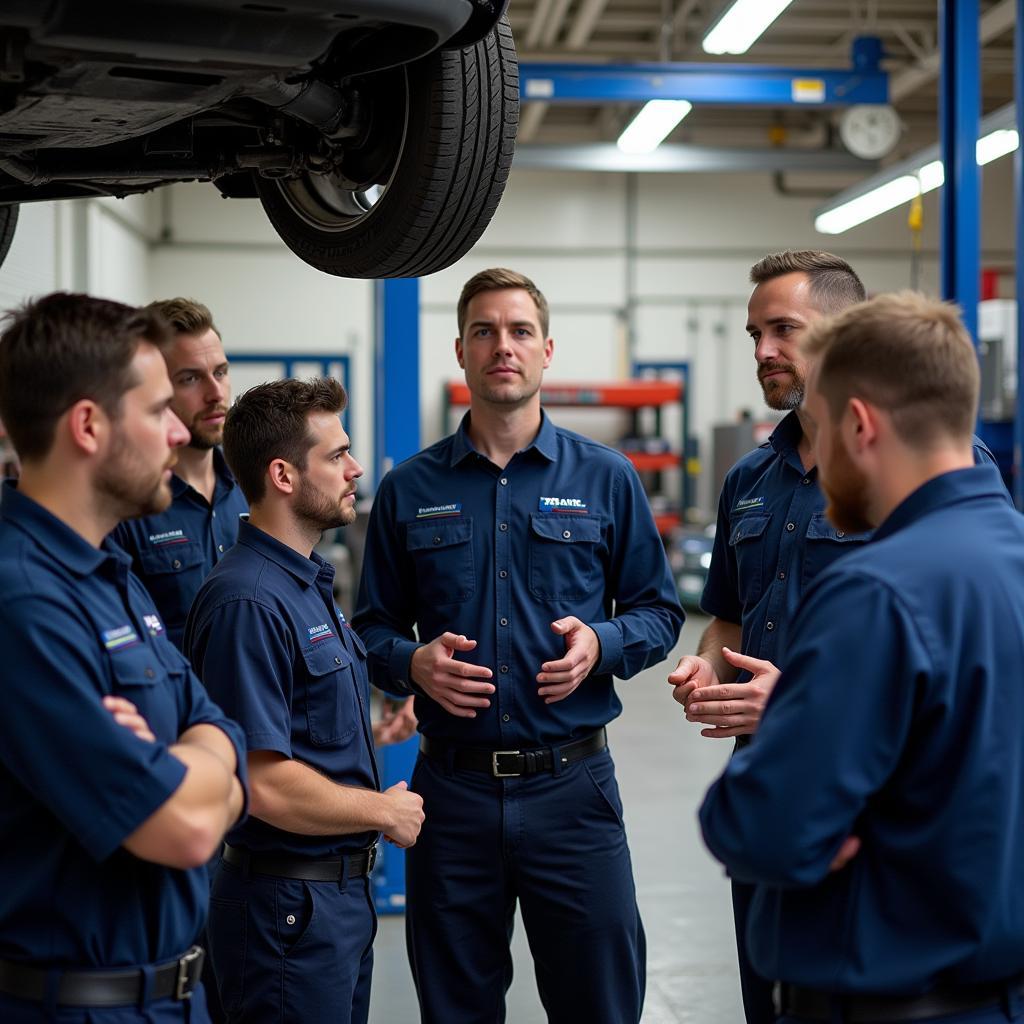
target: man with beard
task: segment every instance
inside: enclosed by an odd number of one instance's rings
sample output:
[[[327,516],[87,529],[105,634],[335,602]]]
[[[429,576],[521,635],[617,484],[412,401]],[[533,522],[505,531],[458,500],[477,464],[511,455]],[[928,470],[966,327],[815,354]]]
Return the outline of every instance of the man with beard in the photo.
[[[172,483],[172,504],[165,512],[120,524],[113,538],[132,558],[133,570],[143,579],[161,614],[172,642],[181,649],[187,612],[205,576],[237,539],[239,518],[248,508],[220,450],[224,419],[230,399],[229,364],[208,307],[185,297],[154,302],[148,307],[169,322],[176,336],[164,354],[174,391],[173,410],[189,430],[188,446],[180,450]]]
[[[782,1021],[935,1021],[980,1024],[1019,1018],[1024,1001],[1024,690],[1014,671],[1024,658],[1024,523],[1010,505],[995,467],[975,464],[971,433],[977,412],[979,373],[974,348],[953,308],[908,293],[876,299],[811,329],[805,349],[813,361],[802,415],[814,428],[814,455],[832,524],[849,534],[874,529],[873,539],[818,575],[793,622],[782,670],[753,744],[736,754],[708,794],[700,814],[705,840],[733,877],[757,886],[747,935],[751,962],[761,976],[779,980]],[[769,664],[744,661],[769,688],[777,675]]]
[[[202,1024],[208,1021],[199,976],[203,955],[195,943],[208,909],[206,862],[243,809],[244,748],[240,731],[211,701],[179,652],[168,642],[160,615],[119,548],[105,537],[122,518],[161,512],[170,502],[171,466],[188,433],[171,409],[172,391],[160,348],[169,342],[163,321],[144,310],[82,295],[53,294],[9,315],[0,342],[0,415],[22,462],[20,482],[4,484],[0,514],[0,643],[4,652],[4,713],[0,718],[0,826],[6,839],[0,859],[0,1019],[11,1024],[92,1021]]]
[[[788,251],[767,255],[752,267],[749,278],[755,286],[749,301],[747,330],[754,342],[754,356],[766,405],[787,413],[767,442],[741,459],[727,474],[719,503],[714,549],[701,606],[713,619],[702,635],[696,655],[682,658],[669,678],[676,700],[685,706],[687,720],[702,725],[701,735],[715,739],[737,737],[737,746],[744,746],[755,731],[770,690],[766,675],[753,676],[744,657],[778,664],[787,648],[785,636],[806,589],[823,569],[870,538],[868,533],[836,527],[826,519],[805,411],[801,408],[808,371],[808,359],[800,343],[814,322],[865,300],[863,284],[848,263],[836,255],[817,251]],[[753,888],[734,879],[732,896],[743,1001],[747,1024],[768,1024],[775,1019],[770,984],[751,969],[746,952],[746,919]],[[978,461],[994,461],[980,440],[975,451]]]
[[[333,600],[334,568],[312,550],[324,531],[354,522],[357,479],[362,475],[340,420],[347,396],[337,380],[280,380],[251,389],[229,410],[224,429],[224,453],[252,509],[240,526],[238,542],[213,569],[193,604],[186,626],[186,648],[209,690],[240,722],[246,735],[252,794],[249,820],[230,833],[212,882],[209,945],[223,1010],[230,1024],[361,1024],[367,1020],[375,917],[369,879],[379,832],[402,848],[415,843],[423,818],[422,799],[400,783],[380,793],[369,715],[365,648]]]
[[[458,431],[395,468],[381,483],[371,515],[355,625],[368,644],[374,680],[383,690],[413,693],[422,735],[412,786],[423,795],[427,819],[420,842],[407,856],[407,937],[422,1019],[427,1024],[501,1021],[512,969],[509,945],[517,900],[521,905],[542,1000],[551,1021],[628,1024],[640,1017],[645,985],[645,947],[614,769],[604,727],[621,712],[612,677],[628,678],[664,658],[676,641],[684,617],[648,503],[635,471],[623,454],[553,425],[541,408],[540,381],[553,355],[546,300],[530,279],[509,270],[491,269],[473,276],[460,294],[455,352],[470,391],[471,408]]]

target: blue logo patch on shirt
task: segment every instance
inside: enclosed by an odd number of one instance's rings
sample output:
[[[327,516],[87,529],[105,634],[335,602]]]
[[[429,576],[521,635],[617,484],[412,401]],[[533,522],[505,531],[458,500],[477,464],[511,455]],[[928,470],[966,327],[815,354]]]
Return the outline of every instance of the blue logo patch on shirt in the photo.
[[[309,627],[307,631],[310,642],[317,642],[335,636],[329,624],[325,623],[313,627]]]
[[[132,625],[128,624],[112,629],[103,631],[101,635],[104,646],[107,650],[113,651],[133,646],[139,643],[139,638]]]
[[[764,507],[764,496],[755,497],[743,499],[737,502],[734,511],[740,513]]]
[[[149,541],[152,546],[157,547],[167,546],[177,544],[188,543],[188,539],[180,528],[155,534],[149,536]]]
[[[538,506],[540,513],[565,513],[584,514],[588,512],[588,506],[583,499],[576,497],[558,497],[540,496]]]
[[[448,503],[438,505],[418,508],[416,519],[428,519],[457,516],[461,515],[462,503]]]

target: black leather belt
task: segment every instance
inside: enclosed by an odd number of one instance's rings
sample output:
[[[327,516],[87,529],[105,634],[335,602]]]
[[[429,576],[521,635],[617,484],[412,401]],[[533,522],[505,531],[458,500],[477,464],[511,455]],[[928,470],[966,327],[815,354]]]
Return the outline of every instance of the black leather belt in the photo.
[[[225,844],[222,853],[223,861],[249,873],[307,881],[330,882],[341,881],[343,868],[347,878],[362,877],[371,873],[376,857],[376,846],[340,857],[316,860],[256,854]]]
[[[939,989],[917,996],[849,994],[840,995],[779,983],[775,987],[776,1013],[816,1021],[835,1021],[834,1006],[838,1001],[839,1019],[846,1024],[869,1024],[874,1021],[895,1024],[925,1020],[997,1006],[1014,990],[1024,995],[1024,979],[1019,977],[1007,981],[960,987]]]
[[[59,970],[56,986],[56,1004],[83,1007],[112,1007],[137,1005],[143,996],[144,977],[141,968],[112,970]],[[200,946],[193,946],[179,958],[156,966],[148,1001],[168,998],[188,1000],[200,979],[205,952]],[[22,999],[43,1003],[47,997],[47,981],[51,972],[47,969],[8,961],[0,961],[0,992]]]
[[[563,767],[604,750],[607,745],[606,729],[602,728],[588,737],[561,745],[527,750],[493,750],[460,746],[420,735],[420,750],[424,755],[441,764],[447,764],[450,752],[453,758],[452,763],[455,769],[484,772],[497,778],[512,777],[552,771],[554,767],[554,749],[559,750],[559,762]]]

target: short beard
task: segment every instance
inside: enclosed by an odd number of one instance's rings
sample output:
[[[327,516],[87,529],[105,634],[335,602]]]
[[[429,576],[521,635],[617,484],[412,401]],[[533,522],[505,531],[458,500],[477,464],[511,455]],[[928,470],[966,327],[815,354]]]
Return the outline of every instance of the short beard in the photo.
[[[838,530],[852,534],[870,531],[876,525],[869,520],[867,476],[856,467],[837,434],[832,440],[827,480],[819,473],[821,487],[828,501],[825,511],[827,518]]]
[[[355,506],[347,506],[338,501],[332,501],[303,477],[300,483],[294,507],[294,516],[304,524],[322,533],[327,530],[347,526],[354,522],[356,515]]]
[[[762,389],[764,399],[769,408],[779,411],[789,411],[799,408],[805,398],[806,381],[792,364],[772,364],[759,368],[758,379]],[[784,389],[773,380],[767,383],[761,379],[761,373],[780,369],[790,373],[793,379],[792,385]]]
[[[127,443],[118,437],[107,461],[96,476],[96,488],[119,519],[135,519],[165,511],[172,502],[171,489],[162,477],[169,465],[161,466],[155,481],[146,480],[149,468],[133,465],[131,457],[126,455]]]

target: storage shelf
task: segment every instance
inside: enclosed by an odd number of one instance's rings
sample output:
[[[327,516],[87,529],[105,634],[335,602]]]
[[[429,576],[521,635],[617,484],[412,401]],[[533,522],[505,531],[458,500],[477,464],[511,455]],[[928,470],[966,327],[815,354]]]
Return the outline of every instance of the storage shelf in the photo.
[[[678,467],[681,463],[681,458],[679,454],[670,452],[656,453],[651,453],[635,451],[625,451],[624,453],[638,471],[656,471]]]
[[[633,381],[581,383],[576,382],[544,384],[541,389],[541,399],[543,404],[551,406],[599,406],[625,408],[637,408],[665,405],[681,401],[683,394],[682,384],[674,381],[646,380]],[[468,386],[462,381],[451,381],[446,384],[448,403],[453,406],[466,406],[471,401]]]

